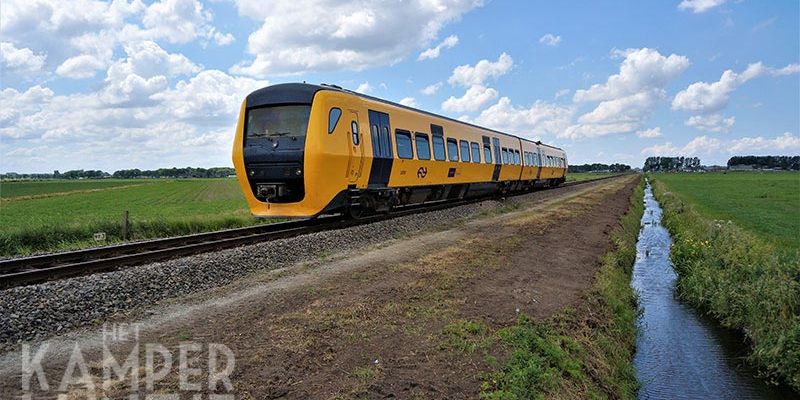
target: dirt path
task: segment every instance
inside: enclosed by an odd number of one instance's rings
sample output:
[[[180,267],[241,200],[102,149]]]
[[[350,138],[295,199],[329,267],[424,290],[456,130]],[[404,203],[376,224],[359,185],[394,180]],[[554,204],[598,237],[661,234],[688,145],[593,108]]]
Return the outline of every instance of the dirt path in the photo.
[[[221,343],[229,347],[237,358],[231,378],[237,398],[476,398],[480,389],[480,373],[491,369],[491,359],[461,340],[463,332],[483,323],[493,329],[513,323],[521,312],[540,319],[566,307],[581,307],[581,296],[591,285],[599,266],[598,259],[610,246],[608,235],[627,208],[635,178],[625,177],[581,186],[523,204],[506,213],[486,216],[450,230],[430,233],[392,242],[361,254],[336,255],[284,271],[259,274],[246,281],[193,299],[194,306],[167,320],[142,332],[141,343],[158,343],[172,349],[182,342]],[[157,386],[163,392],[178,390],[178,377],[169,376]],[[105,389],[109,395],[126,395],[131,392],[123,384]],[[0,383],[20,386],[7,375]],[[129,351],[124,344],[118,348],[121,357]],[[197,381],[207,382],[205,371]],[[205,349],[198,358],[207,361]]]

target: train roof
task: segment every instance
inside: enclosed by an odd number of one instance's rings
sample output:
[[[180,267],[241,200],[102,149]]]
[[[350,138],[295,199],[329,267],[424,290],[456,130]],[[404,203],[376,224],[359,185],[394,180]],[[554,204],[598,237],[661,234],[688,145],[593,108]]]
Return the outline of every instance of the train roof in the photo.
[[[319,91],[324,90],[337,91],[420,113],[457,123],[493,132],[499,134],[514,137],[527,142],[563,151],[563,149],[537,141],[532,140],[455,119],[372,96],[345,89],[335,85],[323,84],[319,85],[304,83],[285,83],[268,86],[257,90],[251,93],[247,97],[247,102],[248,106],[259,106],[268,104],[287,103],[311,103],[315,94]]]

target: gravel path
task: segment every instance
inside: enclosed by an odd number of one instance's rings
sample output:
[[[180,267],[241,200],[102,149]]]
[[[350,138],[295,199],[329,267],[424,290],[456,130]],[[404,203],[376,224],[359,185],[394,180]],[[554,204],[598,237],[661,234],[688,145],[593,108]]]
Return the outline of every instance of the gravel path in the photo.
[[[224,285],[251,273],[288,267],[299,262],[311,260],[320,255],[355,250],[425,230],[449,226],[458,221],[499,205],[498,201],[485,201],[448,209],[400,217],[389,220],[337,230],[322,232],[192,256],[113,271],[0,291],[0,350],[7,350],[21,342],[41,339],[77,328],[100,323],[109,319],[111,315],[139,310],[163,300],[177,297]],[[547,198],[572,190],[573,186],[519,196],[505,200],[502,204],[507,206],[534,199]]]

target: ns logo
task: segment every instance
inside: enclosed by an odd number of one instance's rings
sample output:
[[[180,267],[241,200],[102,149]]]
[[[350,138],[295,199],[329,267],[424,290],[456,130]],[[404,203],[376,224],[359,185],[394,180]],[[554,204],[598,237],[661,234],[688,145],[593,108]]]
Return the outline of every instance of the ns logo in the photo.
[[[418,179],[419,178],[425,178],[428,172],[426,167],[420,167],[417,172]]]

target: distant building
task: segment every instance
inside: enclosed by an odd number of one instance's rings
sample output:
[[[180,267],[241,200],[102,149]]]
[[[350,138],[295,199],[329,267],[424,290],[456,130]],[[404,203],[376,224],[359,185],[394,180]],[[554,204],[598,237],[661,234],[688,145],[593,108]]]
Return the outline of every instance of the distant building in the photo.
[[[698,157],[648,157],[645,162],[643,169],[646,172],[690,172],[703,170]]]

